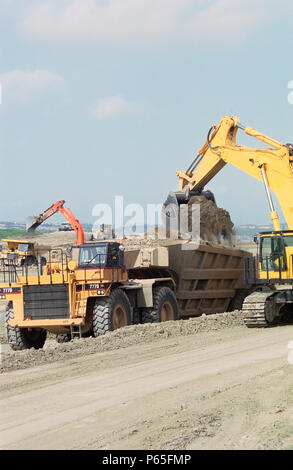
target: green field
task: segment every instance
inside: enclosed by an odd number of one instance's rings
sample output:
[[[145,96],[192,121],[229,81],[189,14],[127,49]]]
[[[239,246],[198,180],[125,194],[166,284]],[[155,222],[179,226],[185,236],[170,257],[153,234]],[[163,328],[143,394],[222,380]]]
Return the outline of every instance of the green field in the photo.
[[[16,229],[0,229],[0,239],[7,238],[15,238],[13,237],[19,238],[23,236],[26,236],[27,238],[28,232],[27,234],[26,230]],[[33,233],[41,233],[36,231],[36,232]]]

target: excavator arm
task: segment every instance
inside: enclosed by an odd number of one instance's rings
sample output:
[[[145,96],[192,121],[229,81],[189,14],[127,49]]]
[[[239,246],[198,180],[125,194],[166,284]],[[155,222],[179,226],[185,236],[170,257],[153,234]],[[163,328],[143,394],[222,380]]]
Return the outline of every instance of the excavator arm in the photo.
[[[227,164],[231,164],[246,173],[264,183],[270,206],[270,212],[274,230],[279,231],[280,227],[278,215],[274,208],[270,190],[274,192],[279,202],[290,230],[293,230],[293,147],[289,144],[285,145],[261,133],[250,127],[243,127],[237,117],[230,117],[224,116],[217,126],[212,126],[207,136],[207,140],[186,172],[176,171],[179,179],[179,193],[175,193],[179,203],[187,202],[191,194],[200,194],[206,184]],[[236,137],[240,128],[247,134],[271,146],[267,148],[252,148],[236,144]]]
[[[60,212],[73,228],[75,231],[77,236],[76,245],[80,245],[84,243],[84,231],[82,226],[78,219],[74,215],[70,209],[64,207],[65,201],[61,200],[55,203],[48,208],[43,212],[36,217],[33,217],[30,221],[29,225],[27,227],[27,231],[30,232],[35,231],[37,227],[41,225],[44,221],[58,212]]]

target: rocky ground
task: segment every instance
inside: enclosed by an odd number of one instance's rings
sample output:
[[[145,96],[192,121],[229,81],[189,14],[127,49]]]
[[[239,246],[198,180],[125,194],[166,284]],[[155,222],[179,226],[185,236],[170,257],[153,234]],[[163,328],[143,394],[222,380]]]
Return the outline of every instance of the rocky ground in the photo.
[[[204,315],[200,317],[187,320],[182,320],[157,324],[147,324],[135,325],[123,328],[107,334],[98,338],[85,338],[67,343],[59,344],[53,340],[53,334],[43,349],[14,352],[7,349],[2,356],[2,362],[0,365],[0,372],[4,372],[17,369],[22,369],[42,364],[56,362],[66,360],[72,358],[90,355],[106,351],[117,350],[139,344],[151,343],[157,340],[182,336],[196,335],[201,332],[216,331],[236,326],[243,325],[242,316],[240,312],[231,312],[218,315]],[[0,333],[4,334],[3,328]]]
[[[288,345],[293,338],[293,327],[288,326],[257,330],[250,330],[243,326],[238,313],[226,315],[156,325],[132,326],[98,339],[77,340],[65,345],[48,344],[44,351],[28,351],[9,355],[4,361],[0,378],[0,449],[293,449],[293,409],[292,366],[288,361]]]

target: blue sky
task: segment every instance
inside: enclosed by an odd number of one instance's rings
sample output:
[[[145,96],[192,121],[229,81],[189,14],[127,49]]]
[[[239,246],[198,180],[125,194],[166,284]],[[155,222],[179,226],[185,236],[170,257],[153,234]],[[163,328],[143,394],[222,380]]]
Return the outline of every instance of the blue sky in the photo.
[[[177,188],[176,170],[185,170],[205,140],[208,129],[224,115],[238,115],[243,122],[281,141],[293,141],[293,106],[288,99],[290,82],[293,78],[292,37],[292,2],[287,0],[122,0],[0,0],[0,82],[2,86],[2,102],[0,109],[1,191],[0,206],[0,220],[24,220],[27,215],[38,213],[59,199],[65,199],[68,205],[83,222],[93,222],[92,209],[98,203],[113,203],[115,195],[123,195],[126,203],[159,203],[164,201],[168,192]],[[209,186],[215,193],[218,205],[230,211],[232,219],[236,224],[269,222],[269,210],[262,185],[234,168],[226,166],[214,179]],[[249,145],[250,140],[244,137],[239,141]]]

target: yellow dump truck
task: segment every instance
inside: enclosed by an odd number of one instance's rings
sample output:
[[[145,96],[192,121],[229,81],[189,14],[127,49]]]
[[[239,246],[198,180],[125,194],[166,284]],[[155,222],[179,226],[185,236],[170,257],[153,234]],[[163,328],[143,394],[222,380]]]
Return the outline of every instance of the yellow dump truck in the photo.
[[[37,251],[41,251],[40,250],[36,243],[32,241],[24,240],[2,239],[2,249],[0,253],[0,264],[3,266],[9,264],[15,264],[19,266],[32,265],[36,264],[38,262],[37,255]],[[42,257],[41,261],[44,265],[46,262],[46,258]]]
[[[13,350],[42,347],[46,339],[47,331],[55,333],[59,342],[67,341],[76,336],[98,336],[121,327],[135,323],[159,322],[201,315],[226,311],[240,295],[248,287],[243,284],[243,268],[246,252],[201,244],[196,250],[182,250],[182,243],[175,243],[148,249],[125,251],[118,242],[88,242],[81,245],[72,247],[71,259],[61,250],[54,254],[49,252],[47,266],[4,266],[2,274],[4,281],[0,285],[0,301],[7,302],[6,323],[8,341]]]

